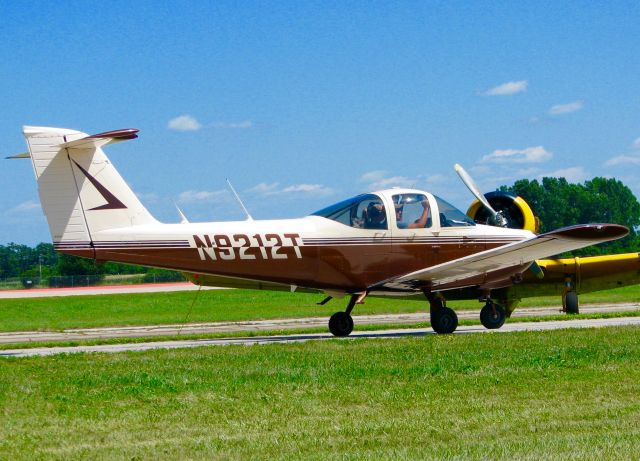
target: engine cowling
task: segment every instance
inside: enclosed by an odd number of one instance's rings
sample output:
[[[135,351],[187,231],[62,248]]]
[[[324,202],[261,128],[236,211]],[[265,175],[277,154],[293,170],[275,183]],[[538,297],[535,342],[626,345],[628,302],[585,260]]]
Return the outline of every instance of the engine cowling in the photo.
[[[507,220],[507,227],[512,228],[528,230],[535,233],[539,232],[539,219],[534,215],[532,210],[525,200],[520,197],[504,192],[495,191],[485,194],[485,197],[491,206]],[[475,200],[470,206],[466,214],[479,224],[491,224],[492,215],[482,204],[479,200]]]

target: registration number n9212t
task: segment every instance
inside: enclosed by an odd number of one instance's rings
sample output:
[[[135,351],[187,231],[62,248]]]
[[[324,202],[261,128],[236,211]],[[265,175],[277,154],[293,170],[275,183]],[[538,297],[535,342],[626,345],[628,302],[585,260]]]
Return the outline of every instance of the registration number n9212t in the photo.
[[[248,235],[244,234],[215,234],[193,235],[193,246],[197,249],[201,260],[209,259],[214,261],[221,260],[271,260],[288,259],[292,257],[302,259],[300,247],[302,240],[298,233],[287,233],[281,234],[273,233]]]

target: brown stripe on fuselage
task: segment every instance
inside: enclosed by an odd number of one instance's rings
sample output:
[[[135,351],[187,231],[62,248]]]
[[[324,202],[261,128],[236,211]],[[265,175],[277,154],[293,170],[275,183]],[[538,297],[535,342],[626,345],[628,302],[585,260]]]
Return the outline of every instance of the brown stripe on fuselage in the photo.
[[[301,258],[295,257],[293,248],[283,247],[281,251],[288,255],[287,259],[221,260],[201,259],[197,248],[184,248],[179,240],[175,247],[158,247],[158,241],[152,242],[129,242],[119,247],[117,242],[104,243],[91,249],[88,241],[84,248],[61,245],[55,245],[58,251],[79,256],[93,258],[93,250],[97,260],[118,262],[190,272],[296,285],[301,287],[342,290],[349,292],[361,291],[381,281],[469,255],[483,250],[501,246],[501,244],[484,242],[481,246],[476,242],[467,242],[460,238],[455,242],[432,244],[419,244],[407,239],[403,243],[385,244],[369,244],[307,245],[300,246]]]

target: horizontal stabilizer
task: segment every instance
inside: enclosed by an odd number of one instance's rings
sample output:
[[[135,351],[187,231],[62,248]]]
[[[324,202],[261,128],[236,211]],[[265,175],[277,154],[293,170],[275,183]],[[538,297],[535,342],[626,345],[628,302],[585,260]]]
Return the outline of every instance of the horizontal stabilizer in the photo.
[[[88,149],[101,147],[105,145],[138,138],[138,129],[121,129],[97,134],[60,144],[60,147],[71,149]]]
[[[24,152],[22,153],[16,154],[12,156],[6,157],[6,159],[15,159],[30,158],[31,156],[29,152]]]

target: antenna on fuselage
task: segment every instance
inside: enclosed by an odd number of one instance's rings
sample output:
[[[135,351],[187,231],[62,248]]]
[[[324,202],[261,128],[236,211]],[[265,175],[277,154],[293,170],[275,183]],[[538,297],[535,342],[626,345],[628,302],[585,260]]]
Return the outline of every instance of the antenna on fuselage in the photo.
[[[185,224],[189,223],[189,221],[182,211],[174,200],[174,205],[176,208],[179,214],[181,219],[180,224]]]
[[[246,215],[247,216],[246,220],[250,221],[254,221],[241,199],[232,185],[228,178],[226,178],[226,181],[230,189],[238,202]]]

